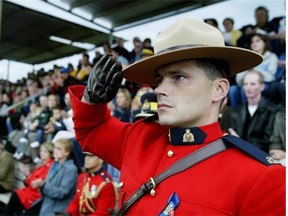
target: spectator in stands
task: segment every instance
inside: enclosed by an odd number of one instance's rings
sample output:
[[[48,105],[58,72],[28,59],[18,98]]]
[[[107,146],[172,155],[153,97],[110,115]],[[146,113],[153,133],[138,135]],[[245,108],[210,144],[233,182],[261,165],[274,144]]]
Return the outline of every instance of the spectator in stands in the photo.
[[[254,32],[253,27],[253,25],[249,24],[244,26],[240,29],[242,33],[242,35],[237,41],[237,47],[248,48],[246,49],[250,48],[249,41],[248,41],[250,34],[252,34]]]
[[[95,51],[95,56],[92,63],[92,68],[95,64],[96,66],[96,64],[100,59],[102,56],[102,55],[99,51]]]
[[[270,39],[269,41],[271,49],[271,51],[277,54],[278,56],[283,50],[283,49],[281,45],[281,40],[278,40],[280,39],[274,36],[278,34],[278,29],[276,25],[273,23],[269,21],[269,12],[267,8],[263,6],[260,6],[255,9],[255,19],[256,23],[254,26],[254,32],[257,33],[265,35]]]
[[[107,41],[103,43],[103,46],[102,44],[104,54],[108,54],[111,53],[111,46],[109,42]]]
[[[286,129],[285,131],[286,125],[286,115],[285,108],[283,105],[280,110],[276,113],[274,125],[272,134],[270,138],[270,141],[271,143],[269,147],[269,154],[274,158],[280,160],[280,162],[284,165],[286,165]]]
[[[44,216],[53,215],[57,212],[64,212],[70,202],[73,198],[75,192],[77,177],[78,175],[77,168],[71,158],[72,146],[72,142],[67,139],[59,139],[54,143],[54,147],[53,154],[55,161],[51,167],[45,180],[45,181],[41,180],[37,181],[36,187],[41,187],[41,192],[43,197],[43,201],[39,215]]]
[[[65,126],[65,130],[61,130],[57,132],[53,139],[52,142],[54,143],[54,141],[53,140],[57,140],[61,138],[66,138],[68,139],[73,138],[75,137],[74,124],[72,117],[73,117],[73,110],[71,109],[70,98],[68,93],[66,93],[65,96],[65,108],[62,110],[61,115]]]
[[[152,42],[150,38],[145,38],[143,42],[143,49],[148,49],[152,51],[153,54],[154,52],[154,47],[152,46]]]
[[[263,35],[259,34],[252,34],[250,37],[250,49],[262,55],[264,59],[262,63],[255,67],[256,70],[263,74],[265,85],[265,89],[263,93],[267,96],[268,96],[269,88],[272,82],[276,81],[276,74],[278,66],[278,61],[279,61],[277,56],[274,52],[270,51],[269,44],[267,37]]]
[[[40,112],[32,122],[31,129],[32,130],[28,131],[27,137],[30,144],[31,148],[35,148],[39,147],[40,143],[44,142],[43,141],[44,135],[44,128],[49,121],[49,120],[51,116],[51,112],[49,111],[48,104],[48,100],[47,96],[43,95],[41,95],[39,100],[40,102]]]
[[[125,122],[130,122],[131,120],[131,114],[130,110],[131,102],[131,94],[128,89],[124,88],[120,88],[117,93],[115,99],[116,99],[115,103],[115,107],[110,107],[112,111],[112,115],[119,119],[120,121]]]
[[[120,47],[118,46],[113,48],[112,47],[111,53],[114,58],[119,62],[121,63],[123,67],[127,67],[129,65],[129,61],[123,56],[119,53],[121,53]]]
[[[29,79],[27,79],[27,84],[26,82],[28,93],[28,97],[35,96],[39,91],[39,87],[37,82],[35,81],[33,81]],[[30,103],[34,101],[39,102],[39,96],[35,97],[33,97],[29,100],[27,101],[22,105],[21,112],[26,116],[29,112],[30,111],[29,108]]]
[[[275,113],[277,109],[276,105],[267,99],[261,94],[264,89],[264,78],[263,74],[259,72],[254,69],[254,70],[247,71],[244,77],[244,89],[247,100],[247,104],[241,105],[231,111],[231,126],[233,127],[228,130],[233,135],[238,136],[251,143],[264,151],[268,153],[268,149],[270,144],[270,137],[272,134],[274,118],[275,118]]]
[[[23,131],[24,135],[19,140],[20,144],[19,145],[17,144],[18,149],[17,147],[16,151],[13,156],[14,158],[19,160],[20,159],[25,155],[29,155],[31,153],[28,153],[27,145],[24,145],[29,143],[28,136],[29,132],[35,131],[35,127],[33,124],[34,121],[40,113],[40,108],[36,102],[32,102],[30,105],[30,111],[26,117],[25,118],[22,114],[23,122],[23,127],[24,127]],[[26,144],[23,144],[24,143]]]
[[[83,83],[87,80],[91,70],[92,70],[92,66],[89,60],[89,55],[87,53],[83,53],[82,56],[81,66],[80,70],[78,70],[76,77],[79,80]],[[70,83],[69,87],[71,85]],[[65,81],[65,78],[64,79]]]
[[[142,42],[139,37],[134,37],[133,39],[133,43],[134,47],[132,51],[130,53],[130,64],[134,63],[135,62],[136,62],[141,59],[141,53],[143,46]]]
[[[223,33],[224,38],[226,45],[237,46],[237,42],[240,37],[241,37],[242,33],[240,30],[235,30],[234,27],[234,20],[232,18],[228,17],[223,20],[223,24],[225,31]]]
[[[277,69],[278,63],[278,59],[277,55],[273,52],[269,50],[269,45],[268,38],[264,35],[259,34],[255,33],[255,34],[250,35],[250,49],[262,55],[264,58],[263,62],[259,65],[255,67],[255,69],[262,73],[264,77],[264,82],[268,83],[274,81],[275,81],[276,77],[275,76]]]
[[[54,107],[52,110],[52,114],[53,113],[48,123],[45,127],[45,134],[50,137],[47,137],[47,140],[51,141],[58,132],[62,130],[66,130],[66,127],[63,120],[62,113],[62,109],[58,107]]]
[[[0,139],[0,193],[5,193],[9,192],[13,189],[13,185],[15,177],[15,172],[14,161],[12,156],[11,153],[6,150],[2,139]]]
[[[269,12],[267,8],[263,6],[260,6],[255,9],[255,15],[254,13],[255,18],[255,22],[256,22],[254,26],[254,31],[257,33],[267,34],[271,32],[277,32],[276,26],[273,23],[269,22]]]
[[[262,55],[264,59],[262,63],[255,67],[256,70],[263,74],[264,78],[265,88],[262,93],[267,97],[271,96],[270,89],[271,83],[276,82],[276,73],[278,66],[278,59],[277,55],[269,50],[269,44],[267,36],[255,33],[250,34],[248,41],[249,41],[249,48],[254,51]],[[245,103],[246,99],[243,93],[243,77],[244,73],[236,75],[236,81],[237,85],[232,86],[229,91],[229,99],[233,108],[235,108],[239,104]],[[274,95],[269,98],[271,100],[276,95]],[[273,87],[276,88],[278,87]]]
[[[74,85],[81,85],[82,83],[82,82],[71,75],[70,74],[69,69],[67,68],[62,67],[59,71],[56,71],[53,76],[54,83],[51,89],[51,93],[54,94],[59,95],[60,99],[60,102],[61,106],[64,106],[64,97],[65,95],[68,91],[68,87]]]
[[[205,21],[204,22],[218,29],[219,27],[217,20],[214,18],[207,18],[203,20]]]
[[[25,187],[14,190],[10,199],[3,211],[3,215],[22,215],[23,211],[26,211],[26,214],[35,215],[38,213],[35,208],[31,208],[33,203],[42,197],[39,186],[37,188],[38,181],[44,181],[53,162],[53,144],[46,142],[41,145],[40,149],[40,153],[41,163],[35,167],[32,171],[30,165],[24,163],[20,168],[26,177],[25,183]]]
[[[117,37],[116,40],[116,45],[112,48],[117,48],[119,51],[119,55],[123,56],[125,58],[130,62],[130,57],[131,57],[129,52],[124,46],[124,44],[125,40],[123,38],[119,37]],[[110,51],[111,53],[111,50]]]
[[[64,83],[63,82],[63,87],[66,94],[68,91],[68,87],[70,86],[82,84],[82,82],[88,73],[89,75],[90,71],[90,67],[92,66],[88,66],[91,63],[81,63],[83,64],[81,69],[82,71],[82,68],[85,74],[87,74],[81,78],[83,79],[79,79],[78,77],[79,71],[78,72],[76,78],[72,77],[68,68],[63,68],[63,66],[60,70],[60,75],[63,79]],[[84,52],[82,62],[83,60],[89,58],[84,56],[86,56]],[[87,70],[84,70],[86,67],[84,66],[83,65],[87,65],[87,68]],[[82,73],[81,71],[80,73]]]
[[[77,181],[77,188],[76,193],[73,199],[70,203],[66,211],[69,215],[101,215],[105,215],[109,216],[114,212],[114,208],[116,204],[116,198],[115,193],[117,193],[116,188],[114,190],[114,187],[111,176],[104,170],[103,165],[103,160],[89,152],[85,152],[85,164],[84,164],[86,171],[80,174]]]

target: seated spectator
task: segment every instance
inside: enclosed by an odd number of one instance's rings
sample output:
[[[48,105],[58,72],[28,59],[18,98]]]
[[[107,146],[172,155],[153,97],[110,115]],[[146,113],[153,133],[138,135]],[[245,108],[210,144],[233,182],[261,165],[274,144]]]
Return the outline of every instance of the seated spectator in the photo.
[[[95,56],[92,63],[92,67],[96,65],[96,64],[100,59],[102,56],[102,55],[99,51],[95,51]]]
[[[34,212],[30,209],[33,203],[42,197],[38,187],[36,187],[38,180],[42,181],[45,180],[47,174],[50,168],[53,163],[53,144],[47,142],[42,144],[40,148],[41,148],[40,153],[41,162],[31,173],[30,166],[26,164],[21,167],[20,168],[25,175],[26,176],[25,185],[22,189],[17,189],[13,192],[11,197],[8,203],[4,209],[3,212],[4,215],[21,215],[23,211],[32,215],[38,212]]]
[[[268,153],[268,149],[270,144],[270,137],[272,133],[274,119],[277,106],[262,95],[262,91],[264,90],[264,79],[263,74],[255,70],[251,70],[245,73],[244,80],[244,88],[245,94],[247,98],[247,103],[240,105],[236,108],[231,110],[231,126],[233,127],[228,130],[232,135],[236,135],[253,144],[264,151]]]
[[[122,64],[122,65],[124,68],[128,66],[129,65],[129,61],[123,56],[119,53],[121,53],[121,51],[120,47],[114,47],[113,49],[112,47],[111,53],[115,60]]]
[[[284,165],[286,165],[286,129],[285,131],[286,125],[286,117],[285,108],[283,105],[280,110],[276,113],[274,125],[272,134],[270,138],[270,141],[271,143],[269,147],[269,154],[274,158],[278,160]]]
[[[214,18],[207,18],[203,20],[205,21],[204,22],[218,29],[219,28],[217,20]]]
[[[130,64],[134,63],[135,62],[136,62],[141,59],[141,53],[143,46],[142,42],[139,37],[134,37],[133,39],[133,43],[134,47],[130,53]]]
[[[270,87],[272,83],[276,82],[276,73],[278,66],[278,59],[277,55],[269,50],[268,38],[264,35],[258,34],[254,33],[256,34],[251,34],[249,38],[249,43],[250,49],[262,55],[264,59],[262,63],[255,67],[256,70],[263,74],[264,79],[265,87],[264,91],[261,93],[265,95],[265,97],[269,97],[271,89]],[[239,80],[239,77],[241,77],[241,74],[237,74],[236,77],[236,81],[238,81],[238,86],[232,86],[229,91],[229,99],[233,108],[237,106],[239,103],[236,99],[240,95],[241,97],[239,98],[241,103],[244,103],[246,99],[244,98],[243,97],[242,89],[243,85],[239,83],[243,83]]]
[[[32,122],[31,129],[32,130],[28,131],[27,137],[31,147],[34,148],[38,147],[43,141],[44,135],[44,128],[49,121],[50,116],[51,116],[50,112],[48,108],[48,100],[47,96],[43,95],[41,95],[39,100],[40,102],[40,111],[38,115]],[[36,134],[36,136],[30,137],[29,135],[32,133]]]
[[[115,102],[115,106],[112,101],[110,104],[110,108],[112,112],[112,115],[119,119],[121,121],[126,122],[130,122],[131,120],[131,114],[130,110],[131,100],[131,95],[128,89],[124,88],[120,88],[117,93],[116,95]]]
[[[45,129],[45,133],[48,137],[47,136],[47,140],[51,141],[57,133],[58,132],[62,130],[66,130],[66,127],[63,120],[62,113],[62,109],[57,107],[54,107],[52,111],[53,113],[48,123],[44,128]]]
[[[0,139],[0,182],[0,194],[9,192],[13,189],[13,185],[15,176],[15,172],[14,161],[12,155],[6,150],[4,145],[3,140]]]
[[[87,53],[83,53],[82,55],[81,68],[77,71],[76,78],[82,82],[83,83],[88,80],[88,76],[89,76],[91,69],[92,71],[92,66],[89,60],[89,55]],[[65,78],[64,79],[65,81]]]
[[[40,107],[35,102],[31,102],[30,106],[29,107],[30,111],[26,117],[26,119],[22,114],[23,127],[24,125],[23,134],[23,138],[22,136],[19,140],[20,143],[18,144],[17,142],[17,147],[16,151],[13,156],[15,159],[19,159],[23,156],[26,151],[23,145],[26,145],[22,143],[27,143],[29,142],[28,138],[29,132],[35,131],[35,127],[33,124],[34,121],[40,113]]]
[[[225,31],[223,33],[224,39],[226,44],[232,46],[237,46],[237,41],[240,37],[242,34],[243,33],[239,30],[235,30],[234,27],[234,21],[233,19],[228,17],[223,20],[223,25],[225,29]]]
[[[77,181],[77,188],[76,193],[73,199],[70,203],[66,211],[69,215],[77,216],[78,215],[110,215],[113,213],[116,202],[115,190],[113,185],[111,176],[104,170],[103,165],[103,160],[96,156],[91,153],[85,152],[85,165],[86,172],[80,174]]]
[[[264,35],[266,35],[269,39],[269,43],[271,51],[275,53],[276,55],[280,55],[280,54],[283,50],[283,48],[281,44],[281,39],[280,39],[277,37],[278,33],[279,30],[277,25],[274,23],[269,21],[269,11],[266,7],[262,6],[260,6],[255,9],[255,24],[253,27],[254,32],[257,33]]]
[[[54,143],[54,140],[57,140],[61,138],[66,138],[68,139],[73,138],[75,137],[74,124],[72,117],[73,117],[73,112],[71,108],[70,99],[69,95],[67,92],[65,95],[65,108],[62,110],[61,115],[65,126],[65,130],[61,130],[57,132],[53,138],[52,142]]]
[[[149,38],[145,38],[143,42],[143,49],[148,49],[152,51],[153,54],[154,52],[154,47],[152,45],[151,39]]]
[[[249,47],[249,41],[248,41],[250,34],[252,34],[254,30],[253,29],[253,25],[249,24],[244,26],[240,29],[242,33],[242,37],[241,35],[240,37],[237,41],[237,47],[239,47],[249,49],[250,45]]]
[[[41,192],[43,197],[43,201],[39,215],[47,216],[48,215],[53,215],[57,212],[64,212],[67,207],[72,199],[75,193],[76,183],[78,174],[76,166],[71,158],[72,146],[72,142],[67,139],[60,139],[55,142],[54,147],[53,154],[55,161],[49,171],[45,181],[38,181],[36,187],[41,187]]]
[[[128,50],[126,49],[124,45],[125,41],[123,38],[119,37],[117,37],[115,42],[116,42],[115,46],[113,47],[116,48],[116,46],[119,51],[119,55],[123,56],[125,58],[130,62],[130,54]],[[104,54],[105,53],[111,53],[111,47],[109,51],[109,43],[104,45],[106,45],[106,46],[105,48],[103,43]]]

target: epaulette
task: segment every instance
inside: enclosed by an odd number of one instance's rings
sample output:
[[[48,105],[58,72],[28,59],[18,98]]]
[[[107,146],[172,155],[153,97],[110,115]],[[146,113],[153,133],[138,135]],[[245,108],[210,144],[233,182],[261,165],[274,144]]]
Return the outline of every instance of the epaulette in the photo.
[[[279,160],[277,160],[271,157],[270,155],[258,148],[252,144],[238,137],[230,135],[226,135],[222,137],[223,141],[226,143],[236,147],[246,153],[260,162],[265,165],[268,166],[275,164],[280,164]]]
[[[110,180],[107,175],[103,172],[100,173],[102,174],[100,174],[104,181],[106,182],[110,182]]]

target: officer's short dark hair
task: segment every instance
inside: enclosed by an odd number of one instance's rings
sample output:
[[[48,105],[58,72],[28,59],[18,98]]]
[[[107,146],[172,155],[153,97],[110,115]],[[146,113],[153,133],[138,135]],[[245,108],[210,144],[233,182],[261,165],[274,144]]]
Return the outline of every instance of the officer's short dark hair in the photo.
[[[196,62],[196,66],[203,70],[209,80],[213,80],[212,81],[218,78],[225,78],[229,80],[230,74],[229,68],[229,64],[225,61],[220,60],[216,59],[209,59],[205,58],[203,59],[196,59],[195,62]]]

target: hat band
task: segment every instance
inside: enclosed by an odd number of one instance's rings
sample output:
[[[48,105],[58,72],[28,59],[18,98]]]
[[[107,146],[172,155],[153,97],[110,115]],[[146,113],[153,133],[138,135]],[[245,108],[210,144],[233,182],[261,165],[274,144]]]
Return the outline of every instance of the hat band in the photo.
[[[196,44],[198,45],[182,45],[170,47],[166,49],[162,50],[161,49],[158,53],[157,51],[157,54],[160,54],[168,52],[175,50],[178,50],[186,48],[197,47],[201,47],[205,45],[200,45]]]

